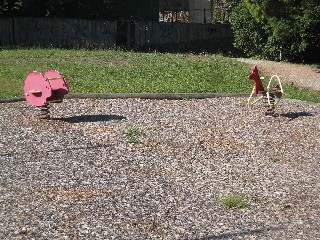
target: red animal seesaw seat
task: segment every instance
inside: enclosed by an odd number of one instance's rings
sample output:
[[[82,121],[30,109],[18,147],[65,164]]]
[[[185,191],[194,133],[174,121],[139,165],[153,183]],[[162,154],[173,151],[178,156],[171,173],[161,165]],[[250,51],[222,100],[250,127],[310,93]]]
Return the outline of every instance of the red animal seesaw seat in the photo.
[[[24,95],[27,102],[31,105],[36,106],[41,108],[43,113],[41,118],[48,118],[49,110],[48,104],[56,102],[62,102],[65,95],[69,92],[69,88],[66,80],[64,76],[55,70],[48,70],[46,73],[42,74],[36,71],[30,72],[25,79],[24,84]]]
[[[267,110],[265,114],[268,115],[273,115],[275,111],[275,108],[278,103],[282,97],[283,95],[283,90],[282,85],[280,79],[277,75],[273,75],[270,79],[266,91],[263,85],[262,81],[264,78],[259,76],[259,72],[257,66],[253,66],[252,70],[248,77],[249,80],[254,80],[254,86],[250,96],[248,100],[248,106],[251,106],[257,103],[259,100],[264,99],[267,103]],[[253,96],[253,94],[262,95],[257,99],[255,101],[251,101]],[[272,82],[276,81],[275,80],[277,81],[277,85],[271,87]]]

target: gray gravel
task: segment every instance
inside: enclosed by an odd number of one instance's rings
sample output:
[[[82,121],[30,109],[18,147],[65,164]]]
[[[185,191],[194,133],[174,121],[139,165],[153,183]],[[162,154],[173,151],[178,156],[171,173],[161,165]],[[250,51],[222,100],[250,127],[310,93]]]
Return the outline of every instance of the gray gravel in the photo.
[[[320,105],[285,99],[279,104],[278,117],[264,116],[264,111],[259,105],[250,110],[246,106],[246,98],[216,98],[196,100],[172,100],[110,99],[106,100],[88,99],[67,99],[62,104],[51,105],[52,120],[39,120],[35,117],[36,109],[25,102],[0,104],[0,239],[320,239],[320,201],[319,197],[320,183]],[[226,208],[219,199],[229,195],[240,196],[250,204],[244,208]]]

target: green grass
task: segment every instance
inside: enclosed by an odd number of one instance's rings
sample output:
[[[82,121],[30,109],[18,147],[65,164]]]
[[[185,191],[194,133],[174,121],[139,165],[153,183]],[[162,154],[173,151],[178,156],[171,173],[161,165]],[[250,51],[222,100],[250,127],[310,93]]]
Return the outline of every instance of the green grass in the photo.
[[[135,127],[131,127],[126,131],[125,135],[126,133],[127,138],[129,143],[140,143],[140,137],[144,135],[145,135],[142,131]]]
[[[246,79],[251,69],[243,63],[218,55],[205,54],[201,55],[187,54],[136,53],[117,50],[67,50],[52,48],[46,49],[32,48],[30,49],[0,49],[0,98],[23,96],[23,83],[25,78],[30,71],[39,71],[43,73],[49,69],[55,69],[64,74],[67,78],[71,93],[137,93],[148,92],[159,93],[163,92],[172,93],[195,92],[200,93],[204,92],[221,93],[227,92],[234,93],[250,93],[254,83]],[[311,101],[320,102],[319,92],[310,92],[289,86],[285,91],[286,96]]]
[[[281,160],[279,158],[272,156],[270,157],[269,158],[269,162],[272,163],[277,163]]]
[[[291,84],[285,84],[282,82],[283,87],[284,91],[284,98],[297,99],[311,102],[320,103],[320,92],[318,91],[316,91],[306,88],[299,87]],[[263,85],[266,86],[267,86],[270,79],[270,76],[266,76],[264,80],[263,81]],[[277,81],[273,81],[273,82],[272,86],[277,84]],[[265,75],[262,72],[261,76]]]
[[[93,51],[79,50],[44,49],[19,49],[17,50],[4,50],[0,51],[0,84],[3,86],[0,91],[0,98],[18,96],[23,96],[23,83],[24,79],[29,72],[35,70],[43,72],[49,69],[56,69],[62,73],[67,77],[71,92],[76,93],[111,93],[170,92],[237,92],[241,93],[250,91],[252,83],[245,80],[249,70],[243,64],[218,55],[169,54],[151,53],[137,53],[112,50],[103,51],[97,50]]]
[[[284,97],[294,99],[299,99],[305,101],[320,103],[320,92],[308,89],[295,86],[294,85],[284,84]]]
[[[249,203],[243,197],[235,195],[228,195],[228,196],[220,198],[219,201],[222,205],[228,208],[245,208],[249,206]]]
[[[311,67],[315,69],[320,69],[320,64],[312,64]]]

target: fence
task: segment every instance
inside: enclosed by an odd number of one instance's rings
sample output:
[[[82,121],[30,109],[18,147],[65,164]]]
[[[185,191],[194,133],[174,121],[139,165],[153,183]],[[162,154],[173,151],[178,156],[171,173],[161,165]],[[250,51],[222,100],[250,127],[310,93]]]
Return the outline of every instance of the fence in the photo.
[[[167,48],[175,50],[180,50],[191,49],[189,50],[214,49],[231,45],[233,41],[233,33],[229,24],[209,24],[175,23],[167,23],[149,22],[145,23],[141,22],[136,22],[134,29],[134,48],[137,49],[151,48],[159,49],[163,49]]]
[[[226,24],[200,24],[149,22],[116,22],[76,19],[44,18],[2,18],[0,21],[0,46],[39,46],[46,47],[50,46],[72,48],[98,48],[105,49],[120,46],[130,50],[163,49],[174,49],[178,50],[191,48],[218,47],[231,44],[233,40],[233,35],[230,26]]]
[[[82,47],[86,47],[109,48],[114,46],[116,33],[116,23],[112,22],[95,21],[91,21],[79,19],[40,18],[13,18],[11,19],[0,19],[0,45],[5,46],[42,46],[46,47],[49,46],[73,48]]]

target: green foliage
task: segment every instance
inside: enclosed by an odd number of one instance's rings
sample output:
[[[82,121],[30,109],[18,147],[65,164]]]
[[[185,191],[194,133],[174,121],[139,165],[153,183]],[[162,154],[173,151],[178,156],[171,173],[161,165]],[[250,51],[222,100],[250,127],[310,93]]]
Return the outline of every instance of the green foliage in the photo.
[[[126,134],[129,143],[140,143],[140,137],[144,135],[145,135],[142,131],[135,127],[131,127],[127,130]]]
[[[265,5],[263,1],[259,0],[260,1],[247,0],[243,0],[244,5],[247,10],[248,10],[250,14],[256,21],[256,22],[260,22],[264,20],[265,18],[264,5]]]
[[[211,0],[214,10],[213,18],[213,22],[229,22],[230,14],[230,10],[232,7],[232,2],[223,0]]]
[[[258,21],[251,15],[249,11],[245,6],[243,2],[239,2],[238,4],[234,6],[231,15],[232,27],[234,32],[235,38],[235,47],[243,51],[244,54],[248,56],[257,56],[263,54],[263,50],[260,46],[265,46],[267,43],[267,35],[263,24]]]
[[[21,9],[23,1],[21,0],[14,0],[16,1],[10,0],[4,0],[0,1],[0,16],[3,15],[9,16],[13,16]]]
[[[320,64],[312,64],[311,67],[316,69],[320,69]]]
[[[235,46],[239,48],[243,49],[244,53],[251,57],[258,56],[274,60],[281,60],[307,62],[319,62],[320,44],[320,6],[317,0],[303,0],[299,1],[289,0],[278,0],[274,1],[264,0],[255,1],[251,0],[244,0],[242,1],[235,1],[235,6],[232,11],[231,20],[235,35]]]
[[[273,157],[269,157],[269,162],[273,163],[277,163],[281,160],[279,158],[272,156]]]
[[[228,195],[228,196],[220,198],[219,201],[222,205],[228,208],[245,208],[249,206],[249,203],[243,197],[235,195]]]
[[[111,20],[115,20],[124,19],[128,20],[149,18],[150,19],[158,18],[156,0],[149,0],[146,4],[142,6],[142,2],[138,0],[123,0],[119,1],[109,0],[92,0],[90,1],[84,0],[10,0],[2,0],[0,3],[0,16],[11,17],[17,17],[21,16],[26,17],[58,17],[79,18]],[[145,16],[146,13],[149,16]]]

